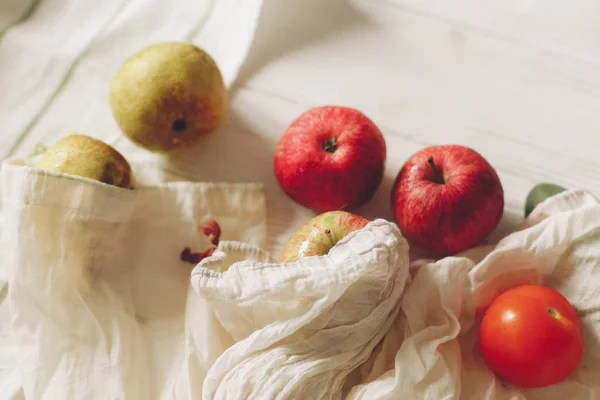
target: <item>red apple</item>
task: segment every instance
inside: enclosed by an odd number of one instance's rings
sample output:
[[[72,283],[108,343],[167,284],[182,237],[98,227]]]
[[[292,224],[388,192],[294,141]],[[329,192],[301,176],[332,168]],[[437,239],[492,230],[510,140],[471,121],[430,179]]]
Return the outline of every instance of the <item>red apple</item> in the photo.
[[[397,223],[402,233],[411,244],[439,255],[453,254],[470,248],[479,243],[493,231],[502,217],[504,206],[504,195],[502,186],[498,176],[492,167],[482,156],[472,149],[457,145],[429,146],[409,158],[399,172],[392,190],[392,209]]]
[[[370,221],[363,217],[344,211],[330,211],[316,216],[301,227],[290,238],[283,248],[279,260],[281,262],[293,262],[304,257],[324,255],[340,240],[350,233],[366,226]]]
[[[320,106],[305,111],[288,127],[281,137],[277,146],[274,163],[275,174],[282,189],[290,198],[304,206],[320,213],[333,210],[346,210],[358,207],[371,198],[381,183],[384,171],[386,155],[386,147],[383,135],[374,123],[362,113],[352,108],[337,106]]]

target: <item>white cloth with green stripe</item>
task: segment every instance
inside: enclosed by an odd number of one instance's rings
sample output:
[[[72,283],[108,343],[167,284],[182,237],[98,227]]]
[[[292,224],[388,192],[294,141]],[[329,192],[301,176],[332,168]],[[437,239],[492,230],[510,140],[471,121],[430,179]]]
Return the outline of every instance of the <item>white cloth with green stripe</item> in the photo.
[[[186,177],[176,176],[143,161],[158,158],[124,141],[109,110],[108,92],[114,74],[127,57],[147,45],[164,41],[189,41],[203,48],[216,60],[227,88],[232,86],[251,46],[263,0],[105,0],[98,2],[71,0],[9,0],[0,2],[0,111],[3,133],[0,137],[0,159],[25,158],[40,142],[47,145],[74,131],[109,141],[132,162],[137,181],[154,187],[133,192],[34,172],[23,166],[6,164],[2,174],[2,247],[8,254],[0,263],[0,399],[142,399],[171,398],[180,363],[185,359],[184,318],[189,273],[194,265],[179,260],[182,245],[208,246],[207,238],[198,231],[198,225],[211,215],[219,218],[224,239],[241,239],[260,246],[265,238],[266,218],[264,193],[260,184],[239,184],[191,183]],[[149,258],[146,274],[130,269],[143,261],[119,259],[120,241],[131,247],[128,257]],[[89,267],[102,265],[106,276],[91,286]],[[16,285],[9,289],[5,284],[9,279]],[[8,289],[9,297],[1,301]]]

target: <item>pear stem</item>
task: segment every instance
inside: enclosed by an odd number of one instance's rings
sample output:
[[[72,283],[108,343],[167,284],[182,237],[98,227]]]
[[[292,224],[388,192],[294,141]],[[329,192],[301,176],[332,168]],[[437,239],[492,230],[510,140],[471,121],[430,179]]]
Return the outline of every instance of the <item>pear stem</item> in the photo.
[[[334,245],[335,247],[335,243],[331,234],[331,233],[330,229],[326,229],[325,232],[330,241],[330,242],[333,248]]]
[[[429,164],[432,170],[434,178],[434,182],[440,184],[444,184],[445,182],[444,178],[442,174],[436,166],[434,160],[432,156],[430,156],[427,161]]]
[[[187,126],[187,121],[184,119],[178,119],[174,121],[173,122],[171,127],[174,132],[178,133],[182,133],[186,130]]]

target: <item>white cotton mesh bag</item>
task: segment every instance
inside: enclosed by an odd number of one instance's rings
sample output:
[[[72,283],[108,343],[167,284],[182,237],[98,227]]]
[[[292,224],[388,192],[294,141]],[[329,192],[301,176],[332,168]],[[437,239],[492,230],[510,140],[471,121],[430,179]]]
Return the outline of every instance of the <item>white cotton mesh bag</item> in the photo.
[[[214,308],[216,317],[234,343],[217,358],[208,371],[203,386],[202,399],[341,399],[347,376],[368,359],[395,319],[408,276],[409,265],[408,246],[395,224],[379,219],[341,239],[326,255],[301,259],[297,262],[284,264],[273,262],[256,247],[233,242],[224,242],[213,256],[202,261],[192,272],[192,286]]]
[[[133,173],[139,178],[135,190],[118,188],[87,179],[41,171],[16,162],[5,162],[0,172],[2,201],[1,220],[2,269],[7,276],[10,291],[4,304],[9,320],[2,323],[1,347],[6,350],[0,357],[0,392],[9,394],[9,398],[44,399],[147,399],[172,398],[174,390],[183,382],[181,365],[186,361],[185,327],[194,324],[201,330],[203,321],[209,317],[210,310],[196,314],[187,313],[190,274],[197,262],[182,256],[186,249],[193,256],[211,249],[215,240],[201,228],[209,221],[217,221],[222,239],[241,241],[258,246],[263,245],[266,231],[266,203],[261,184],[233,184],[178,182],[157,168],[144,165]],[[200,349],[206,353],[215,348],[215,342],[206,343]],[[162,179],[168,182],[147,184],[143,180]]]

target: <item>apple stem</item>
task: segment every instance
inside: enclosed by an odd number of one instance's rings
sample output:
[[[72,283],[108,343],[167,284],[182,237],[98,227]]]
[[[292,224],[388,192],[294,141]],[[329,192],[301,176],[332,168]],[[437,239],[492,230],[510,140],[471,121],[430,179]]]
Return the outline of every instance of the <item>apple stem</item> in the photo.
[[[444,184],[445,182],[443,175],[440,172],[435,165],[435,164],[434,160],[432,156],[430,156],[427,161],[431,167],[434,177],[434,182],[440,184]]]
[[[337,148],[337,141],[335,137],[331,137],[323,142],[322,146],[325,151],[330,153],[334,153]]]
[[[330,242],[333,248],[334,245],[335,247],[335,243],[331,234],[331,231],[328,229],[326,229],[325,232],[330,241]]]

